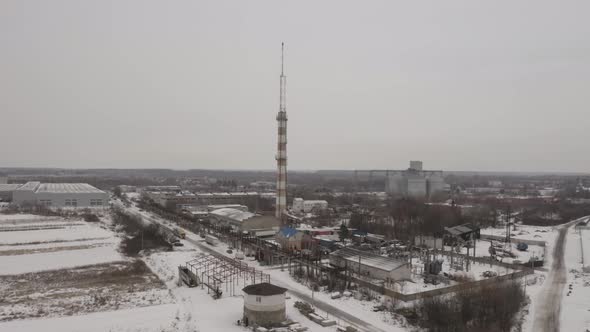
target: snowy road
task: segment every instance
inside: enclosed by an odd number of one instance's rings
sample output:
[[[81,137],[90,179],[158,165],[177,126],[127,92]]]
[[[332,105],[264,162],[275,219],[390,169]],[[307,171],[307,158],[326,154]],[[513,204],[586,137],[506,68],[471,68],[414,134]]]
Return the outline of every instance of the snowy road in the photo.
[[[564,289],[567,282],[567,273],[564,261],[564,257],[566,238],[569,228],[572,226],[584,217],[565,224],[560,227],[553,251],[553,260],[551,268],[542,290],[537,299],[538,308],[535,313],[533,331],[546,332],[556,332],[560,331],[560,319],[561,305]]]

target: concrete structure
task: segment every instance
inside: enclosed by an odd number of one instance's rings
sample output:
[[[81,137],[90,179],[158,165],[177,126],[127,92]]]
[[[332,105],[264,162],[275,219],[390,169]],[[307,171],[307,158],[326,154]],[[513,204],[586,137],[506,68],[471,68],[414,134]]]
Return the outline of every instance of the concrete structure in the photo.
[[[372,278],[393,282],[403,280],[410,280],[411,276],[410,265],[406,260],[402,259],[384,257],[367,252],[349,248],[344,248],[333,252],[329,254],[330,264],[337,267],[349,269],[355,273]]]
[[[8,179],[8,175],[6,173],[0,172],[0,184],[7,184]]]
[[[421,161],[410,161],[410,169],[416,170],[418,171],[422,171],[423,169],[423,162]]]
[[[25,204],[29,204],[44,205],[50,207],[69,207],[73,208],[80,207],[107,207],[109,203],[109,195],[105,192],[85,183],[50,183],[28,182],[13,191],[13,202],[20,205]]]
[[[224,226],[229,226],[236,231],[245,231],[249,232],[264,231],[274,231],[275,234],[279,230],[280,222],[278,219],[273,216],[266,216],[230,208],[223,208],[209,212],[209,219],[211,223]]]
[[[23,185],[21,184],[0,184],[0,201],[9,202],[13,201],[13,192],[17,189]]]
[[[287,209],[287,123],[286,100],[286,77],[284,74],[284,44],[282,44],[281,64],[280,87],[280,100],[279,111],[276,119],[278,123],[278,139],[276,160],[277,162],[277,174],[276,197],[276,208],[275,215],[277,219],[282,220],[283,216]]]
[[[244,296],[244,309],[243,320],[250,326],[258,326],[269,327],[276,326],[286,320],[286,299],[285,294],[287,289],[268,283],[260,283],[247,286],[243,288]]]
[[[410,167],[406,170],[394,170],[386,171],[387,176],[386,183],[386,191],[392,195],[405,196],[419,198],[427,198],[434,194],[434,193],[444,191],[446,187],[442,171],[438,170],[422,170],[422,161],[410,161]]]
[[[292,211],[298,213],[308,213],[314,210],[324,210],[328,208],[328,202],[324,200],[304,200],[301,198],[296,198],[293,200]]]
[[[415,246],[419,247],[423,247],[433,249],[437,249],[441,250],[444,249],[443,244],[443,239],[442,237],[438,237],[438,238],[430,235],[426,236],[418,235],[419,236],[415,236],[414,243]]]

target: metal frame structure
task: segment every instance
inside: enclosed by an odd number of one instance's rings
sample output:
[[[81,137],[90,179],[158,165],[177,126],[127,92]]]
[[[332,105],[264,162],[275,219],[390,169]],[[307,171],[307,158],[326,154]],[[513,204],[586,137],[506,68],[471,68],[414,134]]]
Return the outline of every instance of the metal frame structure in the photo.
[[[236,289],[240,290],[247,285],[263,282],[270,282],[270,275],[257,270],[253,267],[249,267],[248,264],[236,259],[231,259],[220,254],[206,253],[202,253],[196,259],[186,262],[185,267],[198,278],[198,282],[203,289],[206,285],[209,291],[213,291],[213,298],[220,298],[224,291],[231,296],[236,296]]]

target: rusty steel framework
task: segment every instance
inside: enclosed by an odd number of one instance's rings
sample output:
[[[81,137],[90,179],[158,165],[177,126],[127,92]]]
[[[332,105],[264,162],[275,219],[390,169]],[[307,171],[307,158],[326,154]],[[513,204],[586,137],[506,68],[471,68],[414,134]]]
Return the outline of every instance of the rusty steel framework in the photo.
[[[225,292],[231,296],[235,296],[242,288],[248,285],[264,282],[270,282],[270,275],[257,270],[246,263],[239,260],[226,257],[222,255],[202,253],[196,258],[186,263],[185,266],[191,273],[195,275],[202,288],[207,287],[208,293],[212,290],[214,298],[219,298]]]

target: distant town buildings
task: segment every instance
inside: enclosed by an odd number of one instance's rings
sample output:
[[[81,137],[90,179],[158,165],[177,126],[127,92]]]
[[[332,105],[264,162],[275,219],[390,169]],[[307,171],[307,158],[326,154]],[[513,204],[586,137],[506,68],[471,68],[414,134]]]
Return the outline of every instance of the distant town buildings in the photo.
[[[441,192],[446,190],[446,184],[443,177],[443,171],[439,170],[422,170],[423,165],[421,161],[410,161],[410,167],[406,170],[395,170],[387,171],[386,188],[386,192],[392,195],[401,196],[420,198],[427,198],[437,192]]]
[[[294,198],[292,206],[292,211],[296,213],[307,213],[311,212],[315,210],[317,211],[324,210],[328,208],[328,202],[324,200],[304,200],[301,198]]]
[[[157,188],[159,190],[153,190],[153,187],[148,187],[143,191],[147,196],[155,202],[165,207],[173,205],[177,208],[183,209],[187,209],[192,206],[195,207],[202,206],[235,204],[244,205],[248,203],[256,204],[257,200],[264,199],[275,200],[275,193],[244,192],[226,192],[204,193],[195,193],[174,188],[171,190],[165,190]]]

